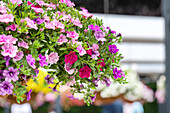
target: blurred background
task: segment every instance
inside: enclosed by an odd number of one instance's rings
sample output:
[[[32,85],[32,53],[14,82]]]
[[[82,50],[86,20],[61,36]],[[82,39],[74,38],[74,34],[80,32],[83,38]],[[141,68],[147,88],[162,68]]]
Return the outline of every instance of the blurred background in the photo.
[[[124,57],[122,64],[126,67],[127,73],[132,70],[135,77],[137,76],[141,83],[146,85],[146,89],[148,88],[153,91],[147,95],[144,102],[144,97],[136,101],[131,99],[131,95],[127,98],[132,101],[122,101],[120,98],[118,99],[109,98],[113,101],[108,103],[102,100],[88,107],[80,101],[78,102],[72,101],[68,99],[64,99],[67,97],[58,96],[55,102],[47,101],[42,102],[38,107],[36,106],[35,110],[32,106],[32,113],[48,113],[52,105],[53,108],[50,113],[164,113],[159,111],[164,110],[165,92],[165,79],[167,79],[163,75],[165,71],[165,47],[164,43],[165,35],[165,24],[162,12],[162,0],[70,0],[76,4],[76,8],[85,7],[89,12],[93,14],[95,18],[103,19],[104,26],[109,26],[113,30],[121,33],[123,37],[123,42],[119,46],[120,50]],[[24,105],[15,105],[11,108],[4,106],[0,109],[2,113],[8,113],[16,110],[13,109],[22,108],[20,107]],[[25,104],[23,109],[31,107],[29,104]],[[31,111],[24,112],[26,111],[18,112],[16,113],[31,113]],[[146,101],[149,97],[151,95],[151,100]],[[147,89],[144,93],[150,92]],[[112,90],[109,91],[112,92]]]

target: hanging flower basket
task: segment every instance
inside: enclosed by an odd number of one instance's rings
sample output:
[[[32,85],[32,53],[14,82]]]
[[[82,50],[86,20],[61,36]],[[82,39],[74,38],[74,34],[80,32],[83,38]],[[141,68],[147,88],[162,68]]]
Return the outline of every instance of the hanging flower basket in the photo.
[[[74,8],[74,3],[69,0],[57,0],[53,3],[40,0],[0,0],[0,46],[1,50],[0,55],[0,95],[4,96],[7,95],[13,95],[18,103],[24,100],[24,95],[32,91],[27,91],[27,87],[26,83],[30,78],[35,80],[39,72],[38,68],[40,67],[45,69],[49,74],[44,78],[48,84],[54,84],[54,87],[50,87],[53,91],[58,92],[55,88],[59,85],[67,85],[72,88],[72,94],[77,93],[84,93],[84,101],[89,104],[93,95],[89,90],[95,88],[95,85],[98,80],[103,80],[107,83],[108,78],[110,78],[121,83],[125,82],[124,75],[120,67],[120,60],[123,58],[116,45],[122,41],[122,37],[120,33],[115,32],[108,27],[103,26],[102,20],[96,19],[92,19],[93,15],[89,13],[87,9],[83,8],[80,11]],[[75,82],[71,85],[67,84],[71,81]],[[7,97],[12,100],[11,96]],[[29,101],[29,96],[26,97]]]

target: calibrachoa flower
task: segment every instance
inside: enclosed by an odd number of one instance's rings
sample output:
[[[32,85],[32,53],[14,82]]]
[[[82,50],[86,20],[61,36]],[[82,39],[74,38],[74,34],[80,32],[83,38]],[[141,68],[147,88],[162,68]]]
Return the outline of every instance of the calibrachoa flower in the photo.
[[[104,77],[102,81],[102,84],[106,84],[107,87],[109,87],[111,83],[110,79],[106,77]]]
[[[95,31],[94,35],[98,41],[102,41],[102,42],[107,40],[104,38],[105,36],[105,32],[99,31]]]
[[[80,11],[80,14],[82,14],[84,18],[94,17],[93,16],[93,15],[89,13],[87,9],[81,7],[82,11]]]
[[[82,78],[89,78],[91,74],[90,75],[91,71],[91,70],[92,69],[87,66],[84,67],[79,70],[80,75],[79,73],[79,76]]]
[[[95,25],[92,24],[88,26],[88,28],[94,31],[101,31],[100,27],[97,25],[93,26]]]
[[[26,56],[27,63],[34,69],[36,68],[35,63],[35,61],[36,63],[35,58],[33,58],[31,54],[28,54],[28,56]]]
[[[25,19],[26,23],[27,21],[27,26],[36,30],[38,29],[37,25],[33,23],[35,22],[34,21],[27,17]]]
[[[78,58],[76,54],[74,53],[76,52],[71,52],[67,55],[65,55],[65,61],[64,59],[65,63],[68,63],[72,65],[73,64],[77,61]]]
[[[15,70],[14,67],[9,67],[8,70],[4,70],[3,72],[3,76],[5,76],[5,80],[9,82],[11,82],[13,80],[15,83],[19,78],[18,77],[19,73],[17,67]]]
[[[10,30],[11,29],[13,31],[17,30],[16,29],[16,25],[14,24],[11,25],[6,28],[6,30]]]
[[[9,60],[12,59],[8,56],[6,56],[5,55],[4,60],[6,60],[6,61],[5,63],[7,68],[9,65]]]
[[[6,81],[2,81],[4,82],[0,83],[0,87],[1,91],[0,89],[0,95],[5,96],[7,93],[7,95],[11,95],[13,92],[13,90],[14,86],[10,83]]]
[[[30,91],[25,93],[26,97],[27,97],[27,101],[29,101],[31,99],[31,95],[32,89]]]
[[[22,0],[10,0],[12,2],[10,3],[16,4],[14,3],[21,4],[22,2]]]
[[[102,69],[105,65],[104,59],[99,59],[98,62],[100,61],[100,63],[97,64],[101,66],[100,70],[103,71],[103,69]],[[102,61],[103,62],[101,62],[101,61]]]
[[[57,62],[59,59],[58,53],[56,52],[54,53],[53,51],[52,54],[51,52],[49,56],[48,54],[48,63],[52,64],[57,63]]]
[[[59,44],[60,45],[67,42],[68,40],[65,35],[61,34],[60,35],[58,41],[57,41]]]
[[[46,61],[46,57],[44,55],[43,57],[41,53],[38,58],[40,59],[39,63],[41,67],[42,66],[43,67],[48,65],[48,63]]]
[[[79,34],[74,31],[69,31],[71,32],[67,32],[67,37],[69,37],[73,39],[78,39],[79,35]]]
[[[79,55],[82,56],[86,54],[86,52],[82,46],[83,45],[79,45],[77,48],[78,52],[79,50]]]
[[[47,74],[47,77],[46,75],[45,79],[48,85],[49,84],[54,84],[53,80],[55,79],[53,77],[49,77],[51,76]]]
[[[110,52],[115,54],[115,53],[119,51],[119,48],[118,50],[116,45],[109,45],[109,50]]]
[[[38,18],[33,20],[35,22],[33,23],[42,24],[43,23],[43,19]]]
[[[68,74],[72,75],[74,73],[75,69],[70,69],[72,65],[68,63],[64,65],[65,70],[69,73]]]
[[[21,47],[28,49],[29,48],[28,43],[24,42],[26,41],[20,41],[22,42],[18,42],[18,46]]]
[[[2,14],[4,15],[0,15],[0,22],[9,23],[9,22],[13,22],[14,20],[14,16],[11,14]]]
[[[115,79],[123,77],[125,77],[125,75],[123,71],[121,69],[119,70],[116,68],[114,68],[113,71],[114,77]]]
[[[14,62],[21,60],[23,57],[24,56],[23,51],[19,51],[18,53],[17,51],[15,58],[14,56],[13,61],[16,61]]]
[[[11,44],[5,43],[7,44],[4,44],[1,48],[4,50],[0,53],[4,56],[8,56],[12,57],[12,58],[16,56],[16,54],[18,51],[18,47],[17,46],[13,46],[13,44],[9,43]]]

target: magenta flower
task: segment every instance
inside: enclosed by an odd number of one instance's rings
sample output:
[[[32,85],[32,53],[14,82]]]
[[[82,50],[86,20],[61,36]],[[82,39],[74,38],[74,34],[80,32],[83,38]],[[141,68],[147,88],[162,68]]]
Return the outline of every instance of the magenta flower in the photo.
[[[74,73],[75,69],[71,69],[71,67],[72,65],[68,63],[64,65],[65,70],[69,73],[68,74],[72,75]]]
[[[53,77],[49,77],[51,76],[47,74],[47,75],[44,79],[46,80],[47,84],[54,84],[54,80],[53,82],[54,78]]]
[[[79,34],[74,31],[69,31],[71,32],[67,32],[67,37],[73,38],[74,39],[78,39],[79,35]]]
[[[30,91],[25,93],[26,97],[27,97],[27,101],[29,101],[31,99],[31,95],[32,89],[30,89]]]
[[[119,51],[119,48],[118,50],[116,45],[109,45],[109,50],[110,52],[115,54],[115,53]]]
[[[90,75],[91,71],[91,67],[90,69],[88,66],[86,66],[80,69],[79,70],[79,74],[80,72],[79,76],[82,78],[89,78],[91,74]]]
[[[23,51],[19,51],[18,53],[17,51],[15,58],[14,56],[13,61],[16,61],[14,62],[21,60],[23,57],[24,56]]]
[[[57,63],[57,62],[59,59],[58,53],[56,52],[54,53],[53,51],[52,54],[51,52],[49,56],[48,54],[48,63],[52,64]]]
[[[7,44],[7,43],[2,46],[3,51],[0,53],[4,56],[7,56],[12,57],[12,58],[16,56],[16,54],[18,51],[18,50],[17,46],[13,46],[13,44],[9,43],[11,44]]]
[[[60,45],[67,42],[68,40],[65,35],[61,34],[60,35],[58,41],[59,45]]]
[[[25,19],[26,23],[27,21],[27,26],[36,30],[38,29],[37,25],[33,23],[35,22],[34,21],[27,17]]]
[[[96,63],[101,66],[100,70],[103,71],[103,69],[102,69],[105,65],[104,59],[100,59],[97,61],[103,61],[99,63]]]
[[[120,69],[119,71],[116,67],[115,69],[113,69],[114,78],[117,79],[118,78],[125,77],[125,73]]]
[[[7,93],[7,95],[11,95],[13,92],[13,88],[14,88],[13,84],[6,82],[8,81],[2,81],[4,82],[0,83],[0,87],[1,91],[0,89],[0,95],[5,96]]]
[[[48,63],[46,61],[46,57],[44,55],[43,57],[41,53],[38,58],[40,59],[39,63],[41,67],[42,66],[43,67],[48,65]]]
[[[68,63],[72,65],[73,64],[77,61],[78,58],[76,54],[74,53],[76,52],[71,52],[67,55],[65,55],[65,61],[64,59],[65,63]]]
[[[78,52],[79,50],[79,55],[82,56],[86,54],[86,50],[81,46],[83,45],[79,45],[77,48]]]
[[[24,42],[26,41],[20,41],[22,42],[18,42],[18,46],[21,47],[28,49],[29,48],[28,43]]]
[[[35,58],[33,58],[31,54],[28,54],[28,56],[26,56],[27,63],[34,69],[36,68],[35,63],[35,61],[36,63]]]
[[[88,26],[88,28],[94,31],[101,31],[100,27],[97,25],[93,26],[95,25],[92,24]]]
[[[11,29],[13,31],[17,30],[16,29],[16,25],[14,24],[11,25],[6,28],[6,30],[10,30]]]
[[[9,23],[9,22],[13,22],[14,20],[14,16],[11,14],[2,14],[4,15],[0,15],[0,22]]]
[[[11,82],[13,79],[14,82],[18,80],[19,78],[18,77],[19,73],[17,67],[15,70],[14,67],[9,67],[8,70],[4,70],[3,72],[3,76],[5,76],[5,81]]]

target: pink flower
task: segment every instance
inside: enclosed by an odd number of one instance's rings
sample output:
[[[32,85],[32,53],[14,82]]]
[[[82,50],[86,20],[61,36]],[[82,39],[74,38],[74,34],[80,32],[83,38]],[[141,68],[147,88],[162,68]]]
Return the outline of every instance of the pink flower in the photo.
[[[55,26],[53,22],[45,22],[45,28],[50,29],[51,29],[55,30]]]
[[[20,41],[22,42],[18,42],[18,46],[21,47],[28,49],[29,48],[28,43],[24,42],[26,41]]]
[[[14,62],[21,60],[23,57],[24,56],[23,51],[19,51],[19,53],[18,51],[16,55],[13,59],[13,61],[16,61]]]
[[[27,4],[30,5],[32,6],[30,7],[35,7],[35,6],[32,2],[28,1]]]
[[[73,38],[74,39],[78,39],[79,35],[79,34],[74,31],[73,31],[68,32],[67,30],[67,37]]]
[[[37,25],[33,23],[35,22],[27,17],[25,19],[26,23],[27,21],[27,26],[36,30],[38,29]]]
[[[45,30],[42,28],[40,28],[41,33],[43,31]]]
[[[35,12],[38,13],[44,13],[44,10],[41,8],[31,7],[32,10],[33,8]]]
[[[78,17],[77,19],[73,20],[73,24],[81,28],[82,28],[82,25]]]
[[[89,31],[85,29],[84,32],[87,33]]]
[[[61,3],[64,3],[68,5],[66,6],[71,6],[69,7],[74,6],[75,6],[75,4],[69,0],[60,0]]]
[[[0,22],[9,23],[9,22],[13,22],[14,20],[14,16],[11,14],[2,14],[4,15],[0,15]]]
[[[77,61],[78,58],[76,54],[74,54],[76,53],[71,51],[68,55],[65,55],[65,61],[64,59],[65,63],[68,63],[72,65],[73,64]]]
[[[17,30],[16,29],[16,25],[14,24],[11,25],[6,28],[6,30],[10,30],[11,29],[13,31]]]
[[[8,44],[9,43],[4,44],[2,47],[3,51],[0,53],[4,56],[9,56],[13,58],[14,57],[15,57],[18,51],[18,50],[17,46],[13,46],[13,44],[11,43]]]
[[[80,74],[78,75],[82,78],[89,78],[90,76],[91,70],[92,69],[87,66],[84,67],[79,70],[79,71]]]
[[[64,24],[63,24],[60,22],[56,20],[52,21],[53,22],[53,26],[54,24],[56,28],[59,28],[64,29]]]
[[[59,46],[60,45],[67,42],[68,41],[65,35],[61,34],[60,35],[58,41],[59,44],[60,42]]]
[[[44,15],[43,20],[47,22],[50,22],[50,18],[46,15]]]
[[[11,3],[15,4],[15,3],[19,4],[23,3],[22,0],[10,0],[11,2]]]
[[[48,4],[41,0],[36,0],[34,1],[40,5],[41,6],[46,5]]]
[[[56,52],[54,53],[53,51],[52,54],[51,52],[49,56],[48,54],[48,58],[46,59],[48,59],[48,63],[52,64],[57,63],[57,62],[59,59],[58,53]]]
[[[100,47],[96,44],[93,44],[91,48],[92,48],[93,51],[97,51],[99,48]]]
[[[77,48],[78,52],[79,50],[79,55],[82,56],[86,54],[86,52],[82,46],[83,45],[79,45]]]
[[[16,44],[16,40],[17,41],[19,40],[17,38],[13,38],[12,35],[5,36],[7,35],[3,34],[1,35],[0,36],[0,44],[9,43]]]
[[[84,18],[88,18],[93,16],[93,15],[89,13],[87,9],[83,8],[80,8],[83,10],[79,12],[81,13],[79,14],[82,14]]]
[[[0,1],[0,13],[4,14],[8,12],[7,11],[6,8],[5,3],[2,2],[4,1]]]
[[[72,65],[68,63],[64,65],[65,70],[69,73],[68,74],[72,75],[74,73],[75,69],[70,69]]]

